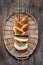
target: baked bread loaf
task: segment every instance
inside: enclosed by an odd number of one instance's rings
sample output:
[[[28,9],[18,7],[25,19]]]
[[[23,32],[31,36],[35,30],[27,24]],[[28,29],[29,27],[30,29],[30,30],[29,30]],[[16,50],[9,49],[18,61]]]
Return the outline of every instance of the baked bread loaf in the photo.
[[[27,36],[29,35],[25,33],[28,33],[28,17],[24,17],[26,16],[22,17],[22,19],[17,17],[15,17],[14,22],[14,28],[13,28],[15,35],[26,36]]]
[[[14,21],[14,25],[13,29],[14,33],[14,47],[18,50],[24,50],[28,48],[28,42],[27,44],[29,31],[28,28],[28,22],[32,19],[29,17],[25,16],[23,17],[15,17]]]

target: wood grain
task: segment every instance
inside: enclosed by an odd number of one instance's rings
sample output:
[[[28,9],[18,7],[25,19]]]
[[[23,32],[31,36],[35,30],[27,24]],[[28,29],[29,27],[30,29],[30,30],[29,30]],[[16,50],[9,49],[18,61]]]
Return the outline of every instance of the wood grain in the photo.
[[[43,0],[19,0],[19,3],[18,0],[0,0],[0,65],[43,65]],[[14,10],[14,8],[16,8],[16,7],[23,7],[23,8],[27,9],[28,12],[30,12],[36,19],[39,26],[38,26],[39,27],[39,43],[35,52],[34,52],[34,54],[31,55],[31,57],[30,56],[29,59],[21,62],[21,61],[16,60],[15,58],[14,58],[7,52],[7,50],[6,50],[2,40],[3,38],[2,38],[2,25],[1,25],[6,17],[9,16],[10,13],[12,13],[12,11]],[[21,2],[21,1],[23,1]],[[21,3],[21,4],[20,4]],[[19,5],[18,4],[19,4]]]

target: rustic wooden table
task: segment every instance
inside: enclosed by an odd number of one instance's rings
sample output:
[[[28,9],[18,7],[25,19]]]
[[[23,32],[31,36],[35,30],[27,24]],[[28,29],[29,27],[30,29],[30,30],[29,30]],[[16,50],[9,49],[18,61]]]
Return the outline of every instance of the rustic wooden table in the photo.
[[[43,65],[43,0],[0,0],[0,65]],[[13,12],[15,8],[17,8],[18,7],[22,8],[23,7],[24,8],[33,15],[36,19],[38,24],[39,32],[39,38],[38,45],[34,53],[26,60],[21,60],[23,61],[16,60],[13,56],[9,54],[4,45],[2,33],[2,24],[4,21],[6,17],[10,15],[11,12],[12,14],[12,10]]]

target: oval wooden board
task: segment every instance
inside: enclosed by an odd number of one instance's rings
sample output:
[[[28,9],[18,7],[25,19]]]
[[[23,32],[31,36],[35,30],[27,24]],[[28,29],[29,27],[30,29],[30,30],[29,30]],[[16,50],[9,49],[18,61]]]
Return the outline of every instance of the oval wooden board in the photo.
[[[29,14],[21,13],[13,13],[13,14],[9,16],[6,20],[5,22],[4,20],[3,27],[3,35],[4,43],[6,48],[9,52],[11,54],[16,58],[22,60],[22,59],[26,59],[32,54],[36,47],[38,42],[38,26],[34,17]],[[17,51],[14,46],[14,40],[13,27],[13,21],[15,16],[17,16],[24,15],[24,14],[32,17],[34,21],[30,22],[32,21],[29,22],[29,29],[30,31],[28,45],[28,49],[24,51]]]

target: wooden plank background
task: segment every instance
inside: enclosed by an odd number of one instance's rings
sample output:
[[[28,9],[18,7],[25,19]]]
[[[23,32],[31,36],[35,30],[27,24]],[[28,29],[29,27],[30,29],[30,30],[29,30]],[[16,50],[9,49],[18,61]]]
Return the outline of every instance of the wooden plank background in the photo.
[[[0,65],[43,65],[43,0],[0,0]],[[9,54],[4,45],[2,33],[2,24],[7,16],[11,15],[9,14],[13,12],[15,8],[19,8],[18,7],[22,8],[22,7],[26,9],[27,11],[28,12],[32,14],[36,19],[38,24],[39,32],[39,36],[38,45],[35,51],[27,60],[23,60],[21,61],[17,60],[13,57],[11,57],[13,56]]]

